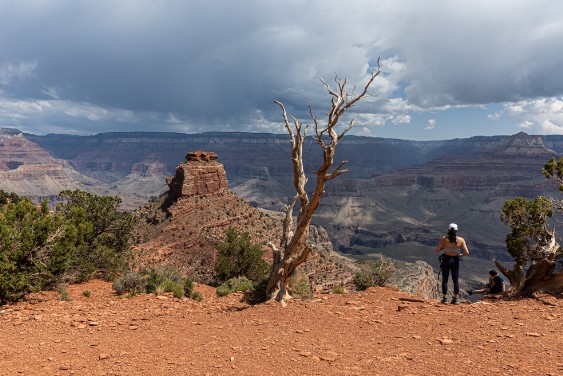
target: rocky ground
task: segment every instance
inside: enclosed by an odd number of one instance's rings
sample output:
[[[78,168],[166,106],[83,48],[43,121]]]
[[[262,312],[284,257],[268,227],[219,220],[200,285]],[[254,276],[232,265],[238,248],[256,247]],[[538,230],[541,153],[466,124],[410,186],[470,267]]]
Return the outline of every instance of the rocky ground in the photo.
[[[27,302],[0,307],[0,374],[7,375],[271,375],[282,373],[289,375],[562,375],[563,371],[561,324],[563,315],[561,299],[548,296],[512,301],[499,300],[457,305],[441,305],[437,300],[423,299],[388,288],[372,288],[362,293],[317,295],[313,301],[291,301],[285,308],[278,304],[251,306],[240,302],[241,295],[218,298],[212,288],[201,285],[195,286],[205,297],[202,302],[168,296],[140,295],[130,298],[115,296],[108,282],[92,281],[86,284],[69,286],[70,301],[62,301],[56,292],[36,294]]]

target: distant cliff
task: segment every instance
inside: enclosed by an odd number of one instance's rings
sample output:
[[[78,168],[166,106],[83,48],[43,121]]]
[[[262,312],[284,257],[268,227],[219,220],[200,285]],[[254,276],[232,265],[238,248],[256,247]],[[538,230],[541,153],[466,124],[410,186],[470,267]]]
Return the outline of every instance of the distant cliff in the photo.
[[[504,202],[517,196],[532,198],[540,194],[559,194],[541,174],[541,168],[551,156],[558,158],[563,155],[563,136],[534,136],[521,133],[515,135],[432,141],[416,141],[350,136],[343,138],[337,148],[336,161],[346,160],[350,172],[329,183],[314,222],[326,228],[335,247],[347,252],[364,254],[368,248],[376,252],[398,244],[408,245],[413,242],[430,246],[443,232],[449,222],[460,224],[460,233],[467,238],[474,255],[485,258],[505,256],[504,239],[508,230],[499,220],[500,211]],[[190,134],[149,132],[107,133],[89,136],[50,135],[38,136],[5,129],[4,137],[25,139],[17,145],[27,150],[28,159],[16,158],[18,151],[5,142],[0,147],[0,154],[5,156],[1,169],[9,173],[10,189],[18,193],[42,190],[61,179],[63,171],[75,170],[75,178],[64,172],[69,180],[64,184],[120,194],[134,208],[150,197],[157,197],[168,189],[164,179],[174,171],[187,150],[205,150],[221,155],[231,190],[256,207],[280,210],[293,196],[291,166],[288,136],[283,134],[220,132]],[[321,158],[320,148],[310,139],[304,147],[305,170],[311,181]],[[22,179],[33,174],[46,176],[38,180]],[[59,167],[43,174],[49,164]],[[30,155],[45,156],[32,160]],[[55,184],[49,192],[57,190],[59,186]]]

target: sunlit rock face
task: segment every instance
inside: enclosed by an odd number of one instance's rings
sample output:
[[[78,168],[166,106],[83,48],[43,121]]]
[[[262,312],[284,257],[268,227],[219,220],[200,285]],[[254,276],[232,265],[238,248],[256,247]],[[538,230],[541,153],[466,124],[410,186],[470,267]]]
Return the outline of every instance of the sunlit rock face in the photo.
[[[96,182],[81,175],[66,161],[53,158],[49,152],[36,143],[29,140],[19,130],[2,128],[0,132],[0,189],[9,192],[13,192],[23,196],[28,196],[32,198],[47,198],[58,195],[60,191],[67,189],[81,189],[88,190],[98,187]]]
[[[205,195],[221,193],[228,191],[228,183],[225,170],[223,164],[217,161],[217,154],[211,152],[197,151],[186,154],[186,161],[178,165],[175,176],[170,177],[166,180],[171,192],[175,197],[188,197],[198,195]]]

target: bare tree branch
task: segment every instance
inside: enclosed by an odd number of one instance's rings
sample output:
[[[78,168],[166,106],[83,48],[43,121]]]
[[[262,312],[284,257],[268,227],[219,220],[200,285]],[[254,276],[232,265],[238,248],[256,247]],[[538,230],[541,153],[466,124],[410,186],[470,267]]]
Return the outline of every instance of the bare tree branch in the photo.
[[[290,297],[287,286],[297,266],[305,262],[312,249],[306,244],[312,216],[320,204],[321,197],[325,194],[325,186],[326,182],[349,171],[341,168],[348,162],[342,160],[335,169],[329,172],[334,162],[335,149],[338,142],[354,125],[354,119],[350,121],[345,129],[339,135],[334,128],[338,123],[341,115],[349,108],[366,96],[369,87],[380,72],[380,67],[378,58],[378,69],[374,71],[359,95],[355,96],[346,91],[347,80],[335,77],[336,88],[332,89],[322,78],[318,78],[324,85],[331,97],[331,109],[328,114],[326,125],[321,126],[313,113],[310,103],[306,100],[310,115],[315,128],[315,140],[323,150],[323,160],[321,165],[315,173],[316,181],[314,191],[309,199],[305,189],[307,178],[304,171],[303,160],[303,144],[305,139],[307,127],[292,116],[293,125],[289,122],[284,105],[280,101],[275,101],[282,109],[282,114],[286,128],[291,138],[291,156],[294,172],[294,185],[296,194],[291,203],[287,208],[280,250],[274,253],[274,261],[266,292],[271,299],[283,302]],[[301,203],[295,227],[294,227],[292,213],[298,199]],[[326,136],[330,138],[330,143],[325,142]]]
[[[340,170],[343,166],[343,165],[347,163],[347,161],[342,161],[333,171],[332,173],[326,175],[325,178],[326,180],[330,180],[340,175],[348,172],[350,170],[346,169],[344,170]]]

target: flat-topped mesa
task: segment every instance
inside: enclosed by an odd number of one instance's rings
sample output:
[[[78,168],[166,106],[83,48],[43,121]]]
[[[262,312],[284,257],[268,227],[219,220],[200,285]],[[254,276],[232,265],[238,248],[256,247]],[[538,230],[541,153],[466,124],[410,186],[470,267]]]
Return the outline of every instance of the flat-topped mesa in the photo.
[[[225,170],[223,164],[217,161],[217,154],[212,152],[198,151],[186,153],[186,161],[181,163],[177,166],[175,176],[171,176],[167,178],[167,183],[170,189],[170,193],[176,198],[193,196],[198,195],[209,195],[228,192],[228,183]]]

